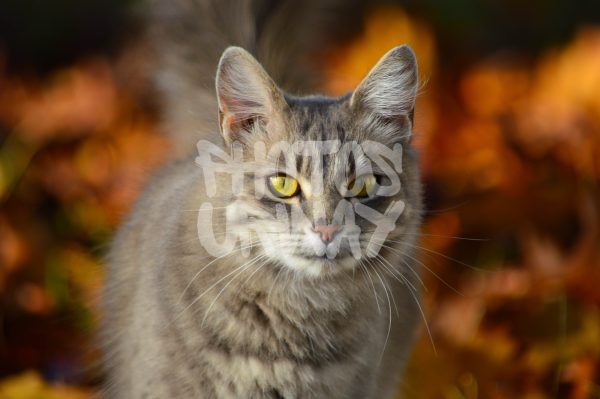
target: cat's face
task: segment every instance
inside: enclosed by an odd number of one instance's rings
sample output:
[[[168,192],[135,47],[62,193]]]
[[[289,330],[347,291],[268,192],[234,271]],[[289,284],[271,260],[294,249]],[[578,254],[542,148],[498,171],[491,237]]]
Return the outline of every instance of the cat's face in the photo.
[[[222,132],[240,176],[239,187],[232,195],[226,213],[227,228],[235,232],[240,240],[239,245],[260,247],[260,259],[268,260],[306,275],[318,276],[352,270],[362,264],[366,264],[402,232],[411,217],[418,218],[419,204],[412,204],[418,196],[412,195],[410,190],[417,189],[406,176],[414,161],[408,151],[417,82],[416,65],[412,51],[406,47],[399,47],[389,52],[375,67],[353,94],[340,98],[311,97],[297,98],[284,95],[249,54],[238,48],[226,50],[220,64],[217,81]]]

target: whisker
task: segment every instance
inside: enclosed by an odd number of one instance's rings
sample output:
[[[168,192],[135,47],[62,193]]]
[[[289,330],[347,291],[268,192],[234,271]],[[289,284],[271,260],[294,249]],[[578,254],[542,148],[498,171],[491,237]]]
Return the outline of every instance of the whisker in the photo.
[[[459,208],[469,203],[471,201],[467,200],[456,205],[449,207],[440,209],[426,210],[425,209],[424,214],[430,215],[435,214],[439,214],[451,211]]]
[[[380,364],[383,358],[389,339],[390,333],[391,333],[392,315],[391,307],[390,298],[388,294],[388,289],[380,275],[377,271],[376,268],[373,268],[374,273],[376,274],[380,281],[382,285],[387,299],[388,305],[388,327],[386,337],[382,351],[380,357],[378,364]]]
[[[415,248],[421,249],[428,252],[442,257],[446,259],[454,262],[459,264],[476,271],[481,272],[486,272],[488,273],[492,271],[485,269],[476,267],[463,262],[459,260],[441,253],[415,244],[406,243],[406,244]]]
[[[374,259],[378,261],[384,268],[384,270],[387,270],[389,274],[402,284],[407,286],[414,291],[417,291],[416,287],[411,283],[408,280],[405,276],[400,273],[396,274],[397,272],[384,264],[383,261],[390,263],[385,259],[385,258],[378,254]]]
[[[430,237],[447,238],[460,240],[471,241],[490,241],[490,239],[488,238],[467,237],[436,234],[417,232],[398,232],[397,235],[404,236],[421,236]],[[374,233],[376,230],[365,230],[360,232],[363,234],[367,234]]]
[[[437,357],[437,350],[434,341],[433,336],[428,323],[424,312],[420,302],[417,297],[415,293],[409,290],[414,301],[418,308],[424,323],[428,335],[434,352]]]
[[[243,250],[253,248],[250,246],[241,246],[241,247],[221,256],[215,258],[199,270],[192,278],[186,286],[183,291],[178,300],[178,303],[181,303],[185,294],[197,277],[209,266],[215,262],[226,257]]]
[[[429,272],[441,282],[450,289],[454,292],[461,296],[464,296],[464,294],[447,282],[440,276],[422,262],[408,254],[401,251],[397,248],[392,247],[384,244],[379,244],[383,247],[391,251],[395,252],[401,256],[407,257],[419,263],[423,268]]]
[[[381,309],[379,304],[378,297],[374,284],[374,283],[368,270],[362,262],[362,260],[359,264],[361,268],[365,271],[371,284],[375,298],[376,303],[378,310],[379,313],[381,313]]]
[[[409,246],[427,251],[443,257],[449,260],[470,268],[477,270],[479,269],[479,268],[472,266],[461,261],[441,253],[424,247],[417,244],[413,244],[409,242],[389,239],[385,239],[384,241],[395,243],[404,244]],[[481,269],[481,271],[486,271],[485,269]]]
[[[203,209],[200,208],[200,207],[197,209],[181,209],[181,211],[188,212],[195,212],[212,210],[221,209],[225,209],[229,207],[229,205],[227,206],[214,207]]]
[[[418,272],[414,270],[414,269],[406,260],[402,259],[403,254],[401,254],[399,259],[402,263],[417,279],[422,287],[427,291],[427,287],[425,285]],[[380,257],[394,270],[395,270],[395,267],[384,257]],[[421,262],[417,259],[411,257],[413,260],[420,264],[425,268],[427,267]],[[389,249],[393,249],[392,247],[388,247],[388,246],[383,245],[381,246],[385,247]],[[399,255],[399,251],[395,253]],[[378,253],[377,256],[381,256]],[[365,241],[368,242],[368,240]]]
[[[201,323],[201,329],[204,325],[204,323],[210,311],[218,299],[221,295],[226,289],[238,276],[242,275],[244,271],[251,267],[253,263],[254,263],[259,259],[268,257],[267,256],[266,254],[263,254],[255,257],[253,261],[245,264],[246,266],[232,277],[229,281],[219,292],[215,297],[207,309]],[[261,264],[261,266],[254,271],[251,276],[259,270],[262,266],[268,262],[268,258],[267,260]]]
[[[280,267],[272,283],[268,293],[267,296],[267,301],[271,300],[270,299],[271,294],[274,288],[277,281],[281,274],[284,269],[284,267]]]
[[[225,279],[243,268],[248,262],[246,262],[229,273],[223,277],[213,284],[208,288],[201,294],[199,295],[184,308],[175,319],[176,320],[207,293]],[[256,257],[253,257],[249,262],[253,261]],[[260,256],[262,255],[258,255],[256,256]]]
[[[423,309],[420,302],[416,296],[416,295],[415,291],[414,291],[409,288],[408,290],[419,310],[420,314],[422,318],[434,352],[437,357],[437,351],[431,331],[428,323]]]
[[[491,240],[488,238],[465,237],[459,236],[442,235],[438,234],[422,233],[417,232],[415,233],[401,233],[401,235],[408,235],[408,236],[412,235],[429,237],[444,238],[445,238],[468,241],[473,241],[486,242]]]

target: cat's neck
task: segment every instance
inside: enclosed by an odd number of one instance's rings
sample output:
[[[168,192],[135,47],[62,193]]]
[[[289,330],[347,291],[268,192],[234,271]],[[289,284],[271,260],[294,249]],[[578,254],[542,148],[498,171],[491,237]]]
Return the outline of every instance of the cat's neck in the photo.
[[[263,298],[266,304],[275,308],[284,313],[293,314],[301,318],[310,317],[317,313],[322,314],[324,318],[328,315],[340,316],[355,312],[357,307],[366,306],[365,292],[369,287],[363,279],[362,273],[358,272],[353,275],[342,272],[338,275],[321,277],[307,276],[281,266],[272,265],[269,269],[262,272],[259,277],[239,288],[248,295]]]

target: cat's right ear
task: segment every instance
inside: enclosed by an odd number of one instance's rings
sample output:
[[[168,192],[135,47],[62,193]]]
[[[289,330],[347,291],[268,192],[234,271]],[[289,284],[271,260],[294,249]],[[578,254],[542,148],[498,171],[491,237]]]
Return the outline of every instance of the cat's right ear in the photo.
[[[418,74],[416,56],[409,46],[403,45],[393,49],[383,56],[359,85],[351,97],[350,103],[353,108],[360,111],[365,111],[369,115],[381,118],[394,123],[400,127],[412,127],[415,103],[418,86]]]
[[[280,123],[281,113],[281,108],[285,102],[282,92],[255,58],[245,50],[239,47],[229,47],[224,52],[219,63],[216,79],[216,87],[219,110],[219,119],[221,132],[227,143],[244,139],[243,135],[251,133],[258,126],[262,126],[268,129]]]

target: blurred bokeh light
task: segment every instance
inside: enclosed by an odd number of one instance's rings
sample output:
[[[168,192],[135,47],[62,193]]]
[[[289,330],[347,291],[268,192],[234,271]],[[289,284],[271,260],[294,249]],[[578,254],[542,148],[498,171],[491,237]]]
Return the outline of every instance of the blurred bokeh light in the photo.
[[[320,55],[327,80],[323,92],[340,94],[352,89],[385,51],[400,43],[409,43],[418,55],[423,83],[417,109],[415,143],[421,153],[427,205],[426,222],[421,241],[427,324],[432,336],[423,329],[402,387],[408,399],[541,398],[600,398],[600,27],[566,2],[549,2],[556,7],[539,16],[515,2],[504,5],[521,24],[508,30],[515,36],[485,24],[500,2],[483,2],[469,13],[469,25],[455,14],[441,15],[445,2],[436,10],[426,1],[421,8],[412,3],[374,7],[365,18],[364,29],[351,41]],[[16,41],[4,32],[5,44],[0,63],[0,399],[88,398],[100,380],[93,334],[100,316],[99,297],[102,280],[102,257],[111,234],[136,197],[150,173],[166,161],[168,140],[159,132],[155,107],[148,100],[148,82],[139,77],[143,54],[127,42],[117,54],[94,42],[92,54],[70,50],[73,55],[35,69],[38,60],[11,49],[26,42]],[[547,32],[553,32],[544,19],[562,17],[568,20],[557,28],[557,35],[528,35],[525,21],[532,17]],[[479,29],[483,34],[475,40],[467,35]],[[106,17],[113,21],[119,13]]]

